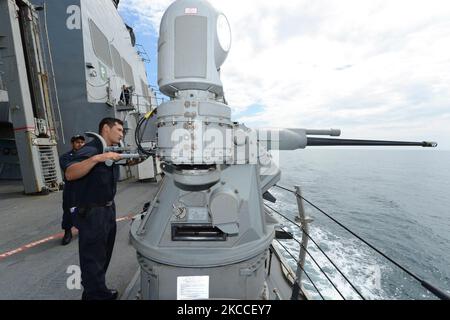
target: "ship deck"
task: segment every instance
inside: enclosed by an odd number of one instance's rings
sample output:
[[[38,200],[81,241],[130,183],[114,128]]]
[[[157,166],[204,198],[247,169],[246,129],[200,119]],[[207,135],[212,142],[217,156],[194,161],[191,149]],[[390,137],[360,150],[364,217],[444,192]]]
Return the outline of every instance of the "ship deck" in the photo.
[[[57,192],[44,196],[24,196],[21,182],[0,181],[0,300],[77,300],[81,298],[82,289],[68,289],[67,283],[71,275],[69,266],[79,266],[78,241],[75,228],[72,242],[66,246],[61,246],[62,192]],[[131,218],[142,212],[143,205],[152,200],[157,192],[159,184],[149,182],[128,181],[119,183],[116,197],[117,215],[118,220],[116,240],[113,255],[107,275],[107,286],[119,290],[121,300],[133,300],[140,299],[139,294],[140,273],[135,250],[130,243],[129,234]],[[291,287],[283,274],[293,274],[292,270],[283,269],[281,256],[275,252],[271,265],[272,272],[267,279],[269,299],[290,299]],[[273,295],[276,287],[277,295]]]
[[[81,298],[82,290],[75,289],[70,291],[67,287],[67,282],[71,274],[67,273],[69,266],[79,265],[78,248],[78,240],[76,234],[70,244],[66,246],[61,246],[62,192],[52,193],[46,196],[27,196],[23,194],[23,187],[20,181],[15,182],[3,181],[0,184],[0,300],[77,300]],[[129,233],[130,217],[140,213],[145,203],[152,200],[157,191],[158,184],[149,182],[127,181],[118,184],[118,191],[115,199],[117,208],[117,233],[114,251],[107,275],[107,285],[111,288],[116,288],[120,293],[124,293],[132,280],[138,269],[135,249],[131,245],[129,241]]]

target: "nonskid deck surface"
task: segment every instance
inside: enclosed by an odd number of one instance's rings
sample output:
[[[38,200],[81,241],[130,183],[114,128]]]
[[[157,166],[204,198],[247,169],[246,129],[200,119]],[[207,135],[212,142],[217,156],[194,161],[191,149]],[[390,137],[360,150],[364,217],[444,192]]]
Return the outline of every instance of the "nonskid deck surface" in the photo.
[[[75,235],[72,241],[68,246],[60,246],[62,209],[62,191],[45,196],[23,196],[23,188],[20,182],[0,182],[0,300],[16,299],[43,300],[63,300],[80,299],[82,291],[77,289],[69,290],[67,284],[69,278],[72,274],[67,273],[69,266],[79,266],[78,247],[78,239]],[[153,199],[158,189],[157,183],[128,181],[118,183],[118,192],[116,196],[117,218],[123,218],[117,224],[117,233],[114,251],[107,275],[107,285],[111,288],[115,288],[123,293],[138,269],[135,249],[130,245],[129,236],[130,217],[141,212],[145,203]]]

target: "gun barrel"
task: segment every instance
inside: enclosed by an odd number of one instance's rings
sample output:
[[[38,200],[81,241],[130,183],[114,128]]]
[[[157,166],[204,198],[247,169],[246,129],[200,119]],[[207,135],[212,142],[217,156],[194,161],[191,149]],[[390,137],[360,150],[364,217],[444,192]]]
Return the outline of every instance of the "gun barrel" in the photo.
[[[311,129],[306,129],[305,131],[307,135],[315,135],[330,136],[339,137],[341,134],[341,130],[339,129],[321,130]],[[295,131],[297,129],[291,129]]]
[[[435,148],[438,144],[435,142],[425,142],[427,141],[419,142],[411,142],[393,141],[371,140],[363,140],[341,139],[317,138],[307,137],[307,146],[410,146],[431,147]]]

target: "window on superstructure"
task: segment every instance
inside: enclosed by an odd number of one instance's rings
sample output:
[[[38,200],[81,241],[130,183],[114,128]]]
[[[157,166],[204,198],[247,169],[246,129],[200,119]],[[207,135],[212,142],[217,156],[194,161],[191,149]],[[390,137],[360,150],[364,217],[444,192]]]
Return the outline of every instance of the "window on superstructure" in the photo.
[[[122,58],[123,69],[124,73],[124,77],[127,84],[132,86],[135,87],[134,77],[132,69],[130,65]]]
[[[111,68],[112,68],[112,61],[109,47],[109,42],[107,38],[92,20],[89,20],[90,30],[92,42],[95,54],[100,60]]]
[[[114,68],[116,75],[121,76],[119,77],[124,78],[124,75],[122,65],[122,59],[117,49],[112,45],[111,46],[111,51]]]

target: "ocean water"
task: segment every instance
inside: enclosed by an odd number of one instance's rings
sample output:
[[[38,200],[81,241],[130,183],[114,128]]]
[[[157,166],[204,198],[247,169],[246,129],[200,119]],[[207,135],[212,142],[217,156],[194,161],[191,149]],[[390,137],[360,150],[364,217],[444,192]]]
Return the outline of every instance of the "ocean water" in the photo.
[[[412,150],[316,149],[280,153],[280,165],[283,174],[279,185],[292,189],[296,184],[302,188],[303,196],[400,264],[418,276],[450,294],[450,151],[440,151],[420,149]],[[416,281],[305,202],[306,214],[314,219],[310,227],[311,236],[358,289],[366,299],[436,299]],[[314,245],[311,241],[307,249],[346,299],[361,299],[358,295]],[[317,267],[307,255],[306,271],[325,299],[343,299]],[[279,199],[273,207],[292,219],[297,213],[297,203],[294,195],[273,187],[271,192]],[[314,299],[322,299],[305,275],[303,285]],[[297,258],[299,246],[297,242],[290,240],[282,242]],[[301,239],[301,232],[286,220],[283,227],[293,232],[297,239]]]

